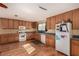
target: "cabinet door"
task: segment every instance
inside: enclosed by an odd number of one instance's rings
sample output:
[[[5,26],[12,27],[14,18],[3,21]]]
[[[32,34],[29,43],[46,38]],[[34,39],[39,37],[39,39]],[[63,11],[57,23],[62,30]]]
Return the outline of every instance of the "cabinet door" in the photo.
[[[1,19],[1,28],[6,29],[8,28],[8,19]]]
[[[55,39],[53,35],[46,35],[46,45],[50,46],[54,48],[55,48]]]
[[[72,48],[72,56],[79,56],[79,46],[75,45],[73,45]]]
[[[37,29],[38,23],[36,22],[32,22],[32,28]]]
[[[51,29],[51,18],[47,18],[46,24],[47,30]]]
[[[7,35],[9,36],[8,41],[9,42],[14,42],[19,41],[19,35],[16,33],[12,33]]]
[[[14,28],[17,29],[19,28],[19,21],[18,20],[14,20]]]
[[[14,42],[14,35],[12,34],[8,34],[8,42]]]
[[[55,16],[54,16],[52,17],[51,18],[51,29],[55,29],[55,19],[56,21]]]
[[[25,27],[28,28],[28,23],[29,22],[25,21]]]
[[[64,21],[67,21],[69,18],[73,23],[73,11],[69,11],[63,14]]]
[[[77,40],[72,40],[71,45],[71,55],[74,56],[79,56],[79,41]]]
[[[14,20],[10,19],[9,20],[9,29],[13,29],[14,28],[13,24],[14,26]]]
[[[58,14],[60,15],[56,15],[56,23],[60,23],[63,19],[64,21],[63,17],[63,14]]]
[[[20,34],[16,33],[14,35],[14,41],[19,41],[19,35]]]
[[[24,20],[23,22],[23,26],[26,26],[26,22]]]
[[[0,43],[3,44],[8,43],[8,34],[1,34]]]
[[[19,26],[23,26],[23,21],[21,20],[19,20]]]
[[[31,29],[32,29],[32,23],[30,22],[28,22],[28,28]]]
[[[73,29],[79,29],[79,9],[77,9],[73,11]]]

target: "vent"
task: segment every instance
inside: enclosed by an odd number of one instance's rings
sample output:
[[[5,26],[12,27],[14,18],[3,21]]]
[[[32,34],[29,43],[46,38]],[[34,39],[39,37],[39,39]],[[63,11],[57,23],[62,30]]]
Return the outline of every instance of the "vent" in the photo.
[[[43,10],[47,10],[47,9],[41,6],[38,7]]]

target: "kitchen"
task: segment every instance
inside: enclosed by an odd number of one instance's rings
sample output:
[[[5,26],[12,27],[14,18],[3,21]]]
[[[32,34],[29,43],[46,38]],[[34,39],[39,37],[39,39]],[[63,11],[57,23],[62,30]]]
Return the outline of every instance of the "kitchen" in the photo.
[[[22,41],[21,45],[25,44],[26,41],[32,41],[37,45],[39,43],[41,43],[47,47],[44,49],[47,49],[48,47],[53,48],[51,49],[56,51],[53,51],[52,54],[48,52],[44,51],[46,52],[42,53],[44,50],[40,53],[40,52],[36,55],[46,55],[45,53],[50,56],[50,55],[54,56],[65,55],[75,56],[79,56],[79,28],[78,24],[79,14],[79,4],[71,3],[73,4],[63,4],[65,3],[61,4],[62,3],[58,4],[52,4],[54,3],[50,4],[17,4],[18,3],[14,4],[9,3],[5,4],[5,5],[9,6],[6,8],[0,7],[1,8],[3,8],[0,11],[0,51],[1,55],[7,55],[8,52],[9,54],[9,50],[11,51],[13,49],[17,48],[19,44],[16,42],[21,42],[23,39],[23,43]],[[56,33],[55,29],[56,31],[56,24],[62,23],[63,20],[66,23],[64,24],[68,23],[68,19],[69,20],[71,25],[70,24],[71,28],[68,30],[72,31],[68,33],[71,35],[71,39],[70,37],[69,40],[70,41],[66,42],[70,44],[67,46],[69,50],[68,49],[69,53],[67,54],[66,54],[60,51],[58,53],[58,50],[56,50]],[[34,12],[32,11],[27,9],[28,7],[29,5],[29,9],[32,8],[34,10]],[[38,22],[38,18],[41,19],[43,18],[47,20],[39,20]],[[35,11],[37,12],[38,12],[39,11],[38,15],[36,14],[34,14]],[[9,13],[10,9],[11,11],[12,9],[14,10]],[[31,15],[28,15],[32,13],[33,15],[29,16]],[[62,49],[66,47],[65,45],[63,48],[62,46]],[[37,47],[40,49],[40,48],[38,45]],[[22,38],[22,40],[19,39]],[[52,5],[57,5],[55,6]],[[17,9],[18,6],[18,11]],[[54,9],[51,8],[53,7]],[[23,13],[20,12],[22,11]],[[68,40],[67,37],[66,39]],[[33,7],[31,6],[33,5]],[[27,8],[25,8],[26,6]],[[50,49],[48,49],[50,50],[52,50]],[[42,7],[43,6],[45,7]],[[61,7],[63,8],[60,8]],[[37,11],[36,10],[37,8]],[[39,16],[41,17],[38,17]],[[30,20],[31,19],[33,20]],[[17,44],[14,44],[15,43]],[[9,45],[11,46],[8,46]],[[15,47],[12,47],[13,46]]]

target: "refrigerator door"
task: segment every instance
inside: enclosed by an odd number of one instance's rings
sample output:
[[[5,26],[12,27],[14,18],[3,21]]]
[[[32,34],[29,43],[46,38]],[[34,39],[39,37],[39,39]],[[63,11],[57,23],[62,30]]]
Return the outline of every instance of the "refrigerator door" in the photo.
[[[66,33],[60,33],[61,35],[59,35],[60,36],[59,39],[56,38],[56,50],[61,52],[67,55],[70,55],[70,37],[69,37],[69,33],[67,32]],[[56,36],[56,37],[58,37]]]

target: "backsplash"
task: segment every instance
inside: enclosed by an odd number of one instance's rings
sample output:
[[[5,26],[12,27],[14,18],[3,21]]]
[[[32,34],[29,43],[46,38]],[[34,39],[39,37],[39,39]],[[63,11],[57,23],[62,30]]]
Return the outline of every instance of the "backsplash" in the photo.
[[[18,31],[18,29],[0,29],[0,34],[4,34],[13,33],[17,33]],[[79,35],[79,30],[72,30],[72,35]],[[49,30],[46,32],[51,33],[55,33],[55,30]],[[32,32],[34,29],[31,29]],[[27,29],[27,31],[28,31],[28,30]],[[29,31],[30,31],[30,30],[29,29]]]
[[[79,35],[79,30],[72,30],[72,34],[75,35]]]
[[[72,35],[79,35],[79,30],[72,30]],[[46,32],[51,33],[55,33],[55,30],[51,29],[53,30],[50,29]]]
[[[17,33],[19,31],[16,29],[0,29],[0,34],[4,34],[13,33]]]
[[[5,34],[14,33],[18,33],[19,30],[17,29],[0,29],[0,34]],[[37,31],[36,29],[26,29],[26,32],[30,32]]]

